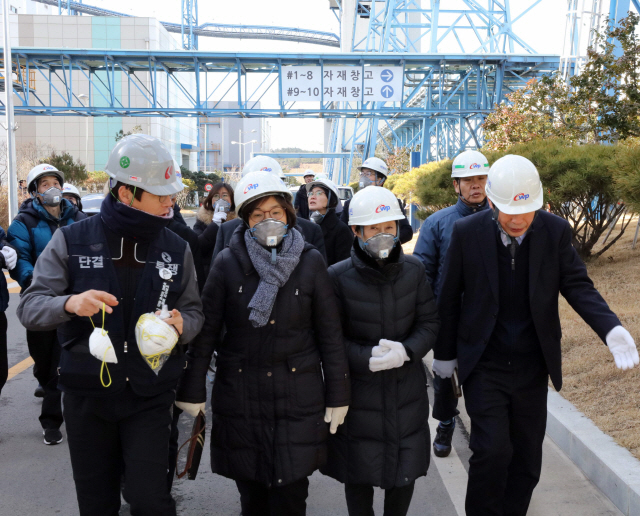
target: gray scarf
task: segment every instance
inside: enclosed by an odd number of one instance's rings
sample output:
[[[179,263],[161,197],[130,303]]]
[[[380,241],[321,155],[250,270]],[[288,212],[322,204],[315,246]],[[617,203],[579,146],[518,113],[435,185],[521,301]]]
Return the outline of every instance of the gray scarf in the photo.
[[[304,238],[295,228],[291,228],[287,237],[283,239],[280,249],[277,254],[277,260],[275,264],[271,264],[271,252],[263,247],[254,239],[250,235],[249,230],[245,231],[244,237],[249,257],[260,278],[259,285],[248,306],[251,310],[249,318],[254,327],[262,327],[266,325],[273,308],[279,288],[285,285],[298,263],[304,247]]]

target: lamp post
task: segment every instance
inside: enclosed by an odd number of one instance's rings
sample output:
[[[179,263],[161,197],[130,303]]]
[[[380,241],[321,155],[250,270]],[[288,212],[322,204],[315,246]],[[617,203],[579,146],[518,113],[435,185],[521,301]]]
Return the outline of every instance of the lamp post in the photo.
[[[86,116],[85,121],[85,166],[88,167],[88,124],[89,116]],[[79,93],[78,98],[84,100],[89,98],[88,95],[84,94],[80,94]],[[95,169],[95,164],[94,167]]]
[[[2,5],[4,48],[4,87],[5,119],[7,138],[6,164],[7,168],[8,190],[8,222],[10,223],[18,213],[17,170],[15,140],[15,136],[14,132],[16,128],[14,121],[13,94],[13,77],[10,30],[8,17],[9,11],[8,0],[3,0]],[[15,72],[20,73],[19,66]]]
[[[250,144],[256,143],[258,141],[256,140],[252,140],[244,143],[240,142],[232,141],[231,144],[236,144],[240,146],[240,151],[241,155],[244,154],[244,146]],[[242,166],[240,168],[242,171]]]
[[[237,143],[241,146],[240,149],[240,153],[241,151],[239,162],[240,160],[240,169],[242,169],[242,164],[244,156],[244,145],[242,142],[242,134],[254,133],[258,132],[255,129],[254,130],[246,131],[239,130],[239,142],[232,142],[233,145],[233,143]]]

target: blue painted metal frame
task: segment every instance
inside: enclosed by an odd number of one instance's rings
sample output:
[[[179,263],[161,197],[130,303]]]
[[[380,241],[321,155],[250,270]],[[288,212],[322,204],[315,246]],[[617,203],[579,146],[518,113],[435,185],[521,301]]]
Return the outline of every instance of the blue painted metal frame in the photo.
[[[340,37],[334,33],[289,27],[240,25],[208,23],[197,26],[197,10],[196,19],[191,33],[196,39],[196,45],[198,36],[222,38],[267,39],[307,43],[340,48]],[[86,4],[81,1],[53,0],[32,0],[46,5],[57,6],[61,15],[63,9],[67,9],[70,14],[87,14],[95,16],[126,17],[132,17],[132,15],[118,12]],[[183,35],[183,23],[160,22],[167,31]],[[190,3],[194,0],[185,0]]]
[[[482,124],[488,110],[501,101],[506,93],[520,88],[531,78],[537,76],[535,71],[528,71],[517,81],[518,72],[512,69],[506,60],[497,65],[499,69],[495,71],[470,63],[466,76],[447,73],[450,69],[446,56],[438,53],[445,43],[456,45],[465,55],[489,52],[493,55],[500,53],[506,58],[519,49],[525,53],[535,54],[535,50],[514,32],[513,25],[529,13],[542,0],[529,0],[515,18],[511,15],[510,0],[462,0],[442,2],[433,0],[427,4],[418,0],[387,0],[376,2],[357,1],[352,43],[352,50],[376,53],[398,53],[404,56],[425,51],[443,57],[443,67],[432,67],[432,73],[418,78],[420,83],[403,103],[408,106],[419,106],[429,114],[420,121],[408,120],[403,117],[379,117],[386,122],[382,125],[376,116],[367,121],[363,139],[355,135],[351,142],[345,139],[329,149],[334,150],[353,148],[364,158],[372,156],[380,144],[390,151],[392,146],[405,146],[421,152],[421,162],[452,157],[465,148],[479,148],[482,144]],[[368,19],[368,29],[361,38],[356,38],[358,24],[362,23],[362,18]],[[456,104],[459,112],[454,116],[447,108]],[[461,38],[464,33],[472,35],[463,42]],[[466,43],[472,39],[476,49]],[[334,119],[334,126],[344,123]],[[445,112],[434,111],[445,107]],[[472,114],[469,107],[475,110]]]
[[[285,117],[304,118],[329,117],[368,118],[377,117],[393,119],[392,124],[401,120],[434,117],[474,120],[491,112],[494,104],[507,92],[520,87],[530,78],[558,69],[559,56],[509,55],[442,55],[365,53],[361,54],[304,54],[216,53],[189,51],[166,51],[29,48],[13,48],[13,69],[33,69],[49,90],[49,95],[43,95],[25,83],[16,89],[15,115],[90,116],[163,116]],[[277,103],[270,106],[264,103],[258,108],[254,98],[262,99],[266,92],[280,85],[282,65],[312,65],[320,67],[324,64],[361,67],[379,65],[404,66],[404,97],[402,102],[339,102],[317,102],[299,103],[285,102],[279,94]],[[116,71],[125,80],[127,92],[137,91],[144,101],[142,105],[131,105],[131,95],[115,96],[114,81],[119,80]],[[94,93],[87,103],[78,100],[79,81],[71,81],[71,71],[80,72],[81,81],[90,83]],[[158,98],[169,98],[168,87],[175,88],[181,93],[180,101],[177,106],[162,105]],[[238,108],[220,108],[221,100],[237,101]],[[107,105],[103,107],[94,105],[95,96],[102,98]],[[186,76],[191,76],[195,85],[195,91],[187,85]],[[369,132],[375,139],[378,135],[377,127],[374,133]],[[106,72],[104,81],[98,72]]]
[[[346,160],[352,161],[352,153],[281,153],[261,152],[260,155],[271,157],[275,159],[296,158],[320,158],[329,159],[332,164],[336,159],[340,159],[340,171],[336,172],[335,167],[332,167],[331,171],[327,173],[328,177],[338,185],[348,184],[348,180]],[[288,176],[298,176],[302,174],[284,174]]]

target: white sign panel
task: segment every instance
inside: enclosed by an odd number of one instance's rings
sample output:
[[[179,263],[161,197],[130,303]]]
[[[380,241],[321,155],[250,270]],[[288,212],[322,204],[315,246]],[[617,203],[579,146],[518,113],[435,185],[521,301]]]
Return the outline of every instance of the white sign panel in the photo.
[[[290,101],[321,101],[322,82],[321,71],[321,67],[317,66],[282,66],[282,97],[285,102]]]
[[[282,66],[282,98],[285,102],[294,101],[319,101],[330,102],[334,101],[367,102],[375,101],[386,102],[393,102],[402,101],[403,89],[403,67],[393,66],[334,66],[328,65],[323,67],[315,66]]]
[[[403,67],[383,66],[371,66],[363,68],[363,101],[384,101],[389,102],[402,101],[403,71]]]
[[[340,66],[325,66],[323,68],[323,97],[325,102],[336,101],[362,101],[362,69],[360,66],[356,67]]]

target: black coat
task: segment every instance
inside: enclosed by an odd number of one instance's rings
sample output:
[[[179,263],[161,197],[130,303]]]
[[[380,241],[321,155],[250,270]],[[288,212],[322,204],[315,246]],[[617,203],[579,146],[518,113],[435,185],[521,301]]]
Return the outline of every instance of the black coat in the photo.
[[[502,245],[495,236],[495,225],[491,211],[487,210],[461,219],[455,223],[444,266],[438,303],[442,324],[434,352],[435,358],[442,360],[458,359],[459,379],[461,383],[467,379],[482,355],[493,332],[499,307],[498,293],[499,279],[497,246]],[[561,358],[561,329],[558,308],[558,297],[561,293],[572,307],[604,341],[607,333],[620,322],[596,289],[588,276],[586,268],[571,243],[572,235],[571,227],[564,219],[539,210],[525,238],[530,238],[529,253],[529,304],[535,328],[550,376],[555,388],[559,391],[562,385]]]
[[[338,297],[352,380],[352,401],[345,422],[329,440],[329,459],[322,472],[344,483],[366,484],[388,488],[404,486],[427,473],[430,455],[429,408],[426,375],[422,359],[434,345],[439,324],[436,304],[422,264],[416,257],[404,255],[399,245],[394,251],[390,262],[382,270],[355,244],[351,252],[351,259],[343,261],[329,268],[329,273]],[[410,358],[402,367],[373,373],[369,368],[372,347],[377,345],[382,338],[403,343]]]
[[[318,225],[305,219],[297,219],[297,229],[301,232],[304,237],[305,241],[314,246],[322,255],[326,263],[326,250],[322,231]],[[223,223],[218,232],[212,258],[212,263],[220,252],[229,245],[233,234],[236,228],[243,223],[242,219],[238,217],[239,218]]]
[[[248,305],[258,286],[260,279],[248,255],[244,238],[245,228],[241,226],[234,232],[230,245],[216,257],[203,292],[205,323],[199,336],[190,345],[188,367],[178,392],[178,400],[199,403],[206,399],[206,373],[214,348],[218,352],[216,373],[212,396],[212,424],[211,455],[212,471],[230,478],[254,481],[273,486],[282,486],[303,478],[314,472],[325,460],[328,425],[323,422],[325,407],[347,406],[350,402],[350,379],[336,300],[323,257],[306,242],[298,264],[285,285],[279,289],[269,325],[255,329],[250,322]],[[224,339],[219,339],[223,325],[227,328]]]
[[[399,239],[402,244],[409,242],[413,237],[413,229],[410,224],[406,217],[406,214],[403,206],[400,200],[398,200],[398,203],[402,212],[405,216],[405,218],[399,221]],[[349,209],[351,198],[344,202],[343,210],[340,216],[341,221],[348,225],[349,217]]]
[[[309,219],[310,212],[308,204],[308,193],[306,189],[306,184],[303,184],[299,189],[295,197],[294,206],[299,216],[304,219]]]
[[[197,277],[198,287],[201,292],[206,279],[204,264],[203,263],[197,234],[189,227],[187,226],[181,216],[180,218],[183,222],[175,219],[171,221],[167,227],[174,233],[180,237],[188,243],[192,252],[195,270]]]
[[[354,235],[351,229],[347,225],[340,221],[335,211],[332,209],[328,210],[320,225],[323,234],[328,266],[330,266],[338,262],[349,258],[354,239]]]

